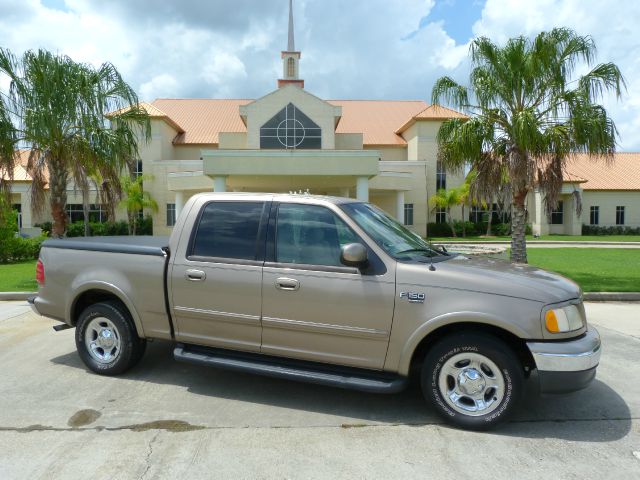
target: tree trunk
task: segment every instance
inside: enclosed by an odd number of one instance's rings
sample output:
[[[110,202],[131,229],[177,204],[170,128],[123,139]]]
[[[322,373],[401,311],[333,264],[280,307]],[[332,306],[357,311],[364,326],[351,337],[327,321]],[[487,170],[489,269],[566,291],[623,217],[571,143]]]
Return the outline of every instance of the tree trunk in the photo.
[[[83,210],[84,232],[84,236],[86,237],[90,236],[89,221],[89,206],[87,198],[89,194],[89,191],[86,185],[85,185],[82,192],[83,200]]]
[[[526,220],[525,201],[527,193],[525,190],[514,195],[512,206],[512,212],[511,227],[512,233],[510,259],[512,263],[528,263],[527,258],[526,246],[525,227]]]
[[[68,172],[59,162],[54,159],[48,162],[50,177],[49,181],[50,191],[50,201],[51,215],[53,221],[51,233],[52,237],[57,238],[63,238],[66,231],[68,220],[65,210],[66,208],[67,196],[66,192],[68,180]]]
[[[490,236],[491,234],[492,218],[493,216],[492,205],[489,209],[489,214],[487,222],[487,225],[486,236]]]
[[[464,202],[461,206],[462,210],[462,236],[463,238],[466,237],[466,228],[465,209],[465,205]]]
[[[451,213],[450,208],[447,208],[447,216],[449,220],[449,224],[452,231],[452,235],[455,239],[457,237],[453,220],[451,216]]]
[[[132,213],[128,211],[127,213],[128,223],[128,229],[129,235],[132,235],[133,233],[133,223],[134,221]]]

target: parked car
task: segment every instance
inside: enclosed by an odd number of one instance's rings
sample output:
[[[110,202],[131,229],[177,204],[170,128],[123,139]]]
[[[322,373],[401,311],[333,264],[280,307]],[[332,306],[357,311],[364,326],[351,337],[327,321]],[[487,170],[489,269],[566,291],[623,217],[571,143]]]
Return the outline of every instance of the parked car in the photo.
[[[174,341],[176,360],[369,392],[394,393],[404,388],[412,374],[418,375],[425,398],[447,422],[468,429],[491,428],[514,412],[523,394],[525,381],[535,369],[541,392],[568,392],[586,387],[594,377],[601,352],[598,332],[587,324],[581,291],[572,281],[534,267],[438,251],[378,208],[358,200],[304,195],[208,193],[195,195],[186,203],[170,237],[104,237],[46,240],[37,265],[38,295],[31,300],[36,312],[64,323],[54,329],[76,328],[75,341],[80,356],[89,369],[103,375],[120,375],[140,361],[148,338]]]

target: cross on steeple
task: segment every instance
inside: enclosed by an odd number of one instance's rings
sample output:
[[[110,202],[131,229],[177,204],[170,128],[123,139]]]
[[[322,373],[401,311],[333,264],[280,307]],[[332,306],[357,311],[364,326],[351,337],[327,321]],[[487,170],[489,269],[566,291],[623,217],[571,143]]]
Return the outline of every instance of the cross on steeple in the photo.
[[[299,61],[301,56],[300,52],[295,50],[294,30],[293,11],[293,0],[289,0],[288,42],[287,50],[282,52],[283,68],[283,78],[278,80],[278,87],[291,84],[292,84],[304,89],[304,80],[299,80]]]

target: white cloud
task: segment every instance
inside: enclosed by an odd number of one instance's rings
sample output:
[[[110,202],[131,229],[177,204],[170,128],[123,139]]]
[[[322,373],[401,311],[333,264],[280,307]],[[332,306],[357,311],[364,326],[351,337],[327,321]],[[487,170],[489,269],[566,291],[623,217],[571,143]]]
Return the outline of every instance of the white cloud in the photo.
[[[163,73],[154,77],[140,86],[139,95],[142,100],[152,100],[158,97],[165,97],[174,98],[179,96],[179,84],[175,77],[167,73]]]
[[[37,0],[0,0],[1,45],[19,54],[28,49],[46,48],[97,65],[106,61],[112,62],[144,100],[152,100],[157,97],[220,97],[257,98],[275,88],[277,78],[281,73],[280,50],[286,46],[287,0],[183,0],[179,2],[158,2],[154,0],[111,0],[107,2],[88,2],[84,0],[65,0],[65,11],[45,7]],[[310,92],[325,98],[429,99],[433,81],[444,74],[465,82],[468,75],[468,45],[457,44],[438,21],[419,28],[420,21],[434,8],[435,0],[294,0],[296,45],[302,52],[301,73]],[[557,25],[568,26],[583,34],[592,34],[599,47],[599,61],[613,61],[621,67],[629,85],[629,91],[622,104],[608,98],[606,102],[621,132],[623,148],[640,150],[640,136],[636,137],[640,119],[640,43],[635,24],[640,16],[640,2],[588,0],[487,0],[480,19],[473,27],[473,35],[486,35],[499,42],[518,34],[530,35]]]

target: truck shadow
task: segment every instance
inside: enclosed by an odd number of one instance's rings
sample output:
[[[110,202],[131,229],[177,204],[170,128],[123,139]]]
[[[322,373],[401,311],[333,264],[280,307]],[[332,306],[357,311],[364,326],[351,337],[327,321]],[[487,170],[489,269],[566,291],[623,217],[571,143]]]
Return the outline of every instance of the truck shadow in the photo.
[[[191,394],[239,401],[335,417],[332,421],[345,428],[379,425],[402,425],[413,426],[436,425],[448,428],[423,398],[418,382],[412,382],[408,389],[400,393],[389,395],[371,394],[227,371],[201,366],[178,363],[172,359],[173,346],[170,342],[156,341],[149,344],[142,363],[122,377],[131,380],[186,388]],[[606,384],[597,380],[586,390],[566,395],[540,397],[536,381],[528,381],[521,408],[510,422],[489,433],[526,438],[555,438],[567,440],[591,442],[606,442],[623,438],[631,429],[631,413],[624,399]],[[53,363],[88,371],[75,351],[52,359]],[[326,424],[326,418],[318,421]]]

